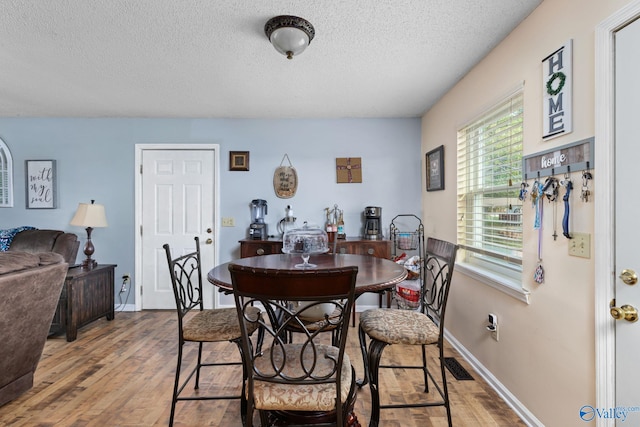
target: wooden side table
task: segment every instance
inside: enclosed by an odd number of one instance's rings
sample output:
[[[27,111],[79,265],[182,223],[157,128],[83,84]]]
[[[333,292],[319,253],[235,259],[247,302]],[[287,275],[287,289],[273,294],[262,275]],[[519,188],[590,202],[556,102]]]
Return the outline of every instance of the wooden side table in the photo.
[[[100,264],[92,269],[84,269],[80,267],[70,268],[66,277],[57,308],[50,330],[50,335],[64,333],[68,342],[74,341],[77,337],[77,329],[104,316],[110,321],[114,319],[114,272],[116,265],[110,264]]]

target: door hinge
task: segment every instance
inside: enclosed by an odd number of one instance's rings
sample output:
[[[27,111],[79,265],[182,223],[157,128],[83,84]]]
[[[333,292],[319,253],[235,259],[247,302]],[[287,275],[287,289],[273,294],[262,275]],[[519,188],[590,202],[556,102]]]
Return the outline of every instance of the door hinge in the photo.
[[[140,228],[139,231],[141,237],[143,234],[143,227],[144,226],[140,225]]]
[[[144,173],[143,172],[143,166],[144,165],[140,164],[139,171],[140,174]]]

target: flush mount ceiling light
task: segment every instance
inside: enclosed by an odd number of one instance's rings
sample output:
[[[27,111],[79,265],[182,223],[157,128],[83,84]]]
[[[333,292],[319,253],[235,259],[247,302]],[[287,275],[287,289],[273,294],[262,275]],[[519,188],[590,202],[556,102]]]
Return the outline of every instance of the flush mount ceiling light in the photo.
[[[299,17],[287,15],[281,15],[270,19],[265,25],[265,34],[277,51],[285,55],[290,59],[304,51],[314,37],[315,33],[314,27],[306,20]]]

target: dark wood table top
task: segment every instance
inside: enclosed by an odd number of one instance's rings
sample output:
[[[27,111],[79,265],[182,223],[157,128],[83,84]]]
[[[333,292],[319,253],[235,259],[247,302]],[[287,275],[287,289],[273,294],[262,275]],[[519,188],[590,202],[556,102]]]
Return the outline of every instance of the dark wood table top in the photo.
[[[356,280],[356,296],[368,292],[379,292],[389,289],[406,278],[407,274],[406,269],[392,261],[367,255],[337,254],[333,255],[323,254],[319,255],[312,255],[309,262],[316,265],[318,269],[358,266],[358,274]],[[231,291],[232,287],[228,266],[231,263],[257,268],[274,269],[295,269],[295,265],[302,263],[300,255],[278,254],[267,255],[244,258],[221,264],[210,270],[207,276],[208,281],[224,290]]]

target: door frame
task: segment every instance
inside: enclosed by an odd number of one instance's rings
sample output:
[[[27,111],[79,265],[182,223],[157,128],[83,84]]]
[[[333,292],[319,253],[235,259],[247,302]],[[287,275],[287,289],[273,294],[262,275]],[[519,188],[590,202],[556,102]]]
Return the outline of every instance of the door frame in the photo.
[[[142,237],[140,232],[142,224],[142,176],[141,169],[143,152],[154,150],[212,150],[214,153],[214,170],[213,231],[213,267],[219,264],[219,233],[220,223],[219,219],[220,179],[220,144],[178,144],[166,143],[168,144],[135,144],[135,224],[134,228],[135,232],[135,278],[142,278]],[[141,281],[136,280],[134,284],[135,306],[135,311],[142,311]],[[219,306],[219,293],[215,291],[213,301],[214,307]],[[206,289],[205,282],[202,286]]]
[[[596,242],[595,249],[595,317],[596,383],[596,406],[600,408],[612,408],[616,406],[615,393],[616,368],[615,363],[615,322],[609,314],[609,303],[615,296],[615,212],[614,205],[615,187],[614,170],[615,155],[615,66],[615,32],[640,16],[640,1],[636,0],[621,9],[598,25],[595,34],[595,167],[597,174],[594,184],[595,194],[594,237]],[[600,427],[615,425],[615,420],[597,417],[596,425]]]

